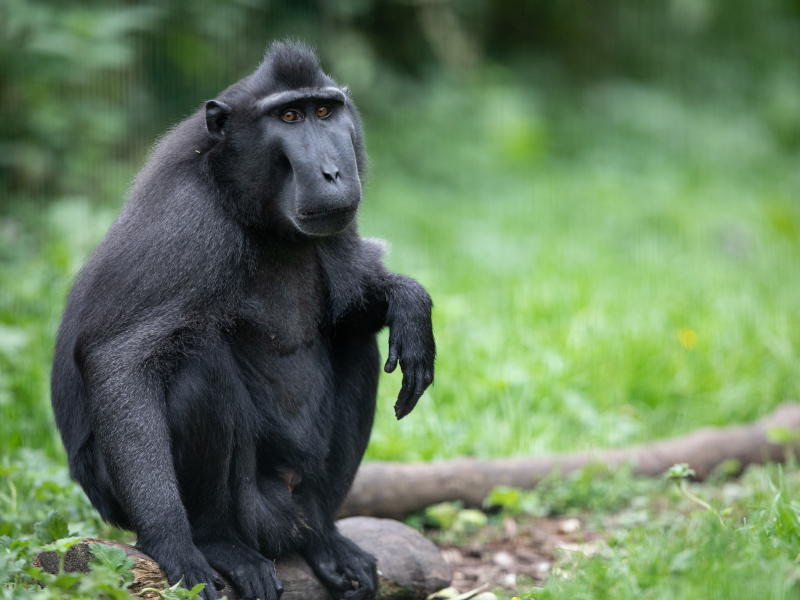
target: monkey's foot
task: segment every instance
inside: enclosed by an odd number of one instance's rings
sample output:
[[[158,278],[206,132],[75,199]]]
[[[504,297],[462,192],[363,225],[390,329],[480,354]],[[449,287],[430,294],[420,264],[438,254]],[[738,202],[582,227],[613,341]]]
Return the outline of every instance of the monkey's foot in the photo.
[[[244,599],[279,600],[283,592],[283,586],[276,574],[274,561],[265,558],[256,552],[240,544],[224,541],[197,545],[214,568],[222,574],[228,577]]]
[[[334,530],[320,539],[313,540],[303,552],[304,557],[315,573],[335,599],[360,600],[374,600],[378,589],[377,559]]]
[[[204,600],[216,600],[220,597],[216,590],[224,588],[224,583],[214,572],[205,558],[196,548],[192,547],[190,551],[168,553],[165,558],[161,558],[158,563],[166,574],[170,584],[174,584],[180,581],[183,587],[190,590],[197,584],[205,584],[205,588],[198,595]],[[159,553],[150,549],[140,548],[147,554],[155,558]]]

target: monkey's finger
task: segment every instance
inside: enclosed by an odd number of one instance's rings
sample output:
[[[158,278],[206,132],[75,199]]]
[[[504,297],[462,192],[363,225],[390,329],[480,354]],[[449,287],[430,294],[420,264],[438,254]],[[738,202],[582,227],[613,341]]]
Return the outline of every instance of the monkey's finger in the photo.
[[[412,391],[410,379],[411,378],[409,373],[404,373],[402,386],[398,396],[398,399],[394,406],[396,418],[399,420],[406,414],[405,410],[405,406]]]
[[[282,583],[275,573],[274,563],[265,561],[259,565],[258,574],[258,578],[261,589],[260,593],[255,594],[261,600],[277,600],[283,594],[283,587]]]
[[[395,407],[396,418],[399,420],[408,415],[413,409],[424,392],[424,388],[421,384],[423,375],[422,369],[415,369],[406,372],[398,401]]]
[[[389,350],[389,354],[386,362],[384,368],[385,372],[390,373],[394,372],[397,366],[398,362],[398,350],[396,345],[391,344]]]
[[[421,394],[412,393],[409,397],[404,406],[401,414],[397,418],[399,420],[410,414],[415,407],[421,397]]]
[[[425,368],[421,365],[415,368],[415,381],[414,394],[418,396],[422,396],[428,386],[425,379]]]
[[[215,588],[219,591],[223,590],[225,586],[225,584],[222,579],[221,579],[217,573],[213,573],[213,578],[212,582]]]
[[[344,597],[348,600],[366,600],[370,598],[375,598],[374,590],[366,588],[360,588],[357,590],[350,591],[345,593]]]
[[[349,579],[344,575],[340,574],[335,568],[330,567],[327,565],[318,564],[315,570],[317,575],[329,589],[342,592],[352,589],[352,586]]]
[[[218,600],[219,596],[216,590],[214,585],[206,584],[204,589],[200,592],[199,596],[205,600]]]
[[[369,596],[373,596],[377,588],[377,573],[373,573],[371,569],[362,566],[358,568],[357,578],[356,578],[359,583],[359,589],[363,589]]]
[[[433,383],[434,379],[434,374],[432,370],[425,369],[423,376],[423,381],[426,389]]]
[[[367,569],[365,569],[363,565],[358,565],[356,566],[349,566],[345,567],[345,574],[350,580],[358,582],[358,591],[365,590],[374,590],[374,578]]]
[[[424,391],[424,387],[422,387],[420,383],[421,379],[414,377],[409,388],[409,392],[401,408],[400,414],[397,418],[399,420],[410,414],[417,404]]]

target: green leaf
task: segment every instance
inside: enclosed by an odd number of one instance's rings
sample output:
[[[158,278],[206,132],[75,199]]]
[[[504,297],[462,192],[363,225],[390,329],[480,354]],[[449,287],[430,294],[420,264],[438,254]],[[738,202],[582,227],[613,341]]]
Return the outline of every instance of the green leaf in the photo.
[[[68,550],[82,541],[82,537],[77,536],[62,538],[42,547],[43,551],[54,551],[64,556]]]
[[[444,529],[450,529],[455,523],[462,505],[460,503],[444,502],[439,504],[428,507],[425,512],[426,518],[434,525]]]
[[[103,568],[119,576],[123,582],[129,583],[133,581],[134,577],[132,570],[135,565],[135,561],[133,557],[129,557],[121,548],[104,544],[94,543],[89,546],[94,558],[89,562],[91,569],[98,568]]]
[[[789,445],[798,441],[798,432],[785,427],[777,426],[768,429],[766,438],[769,442],[782,445]]]
[[[66,519],[60,515],[59,511],[51,511],[43,521],[39,522],[34,525],[34,532],[37,538],[45,544],[51,543],[55,541],[69,536],[68,525]]]
[[[484,526],[487,524],[488,520],[486,516],[482,511],[474,509],[463,509],[458,512],[454,526],[454,528],[461,530],[473,530]]]
[[[165,589],[145,588],[138,593],[141,593],[153,591],[158,593],[162,600],[196,600],[200,597],[198,595],[204,588],[206,584],[197,584],[190,590],[181,587],[182,583],[182,579],[170,587],[166,587]],[[226,600],[226,595],[220,600]]]
[[[483,503],[487,507],[500,506],[506,512],[513,514],[519,514],[522,510],[522,494],[520,490],[509,486],[495,486]]]
[[[665,476],[667,479],[671,479],[676,480],[684,479],[695,476],[695,471],[689,467],[688,463],[679,463],[672,466],[668,471]]]

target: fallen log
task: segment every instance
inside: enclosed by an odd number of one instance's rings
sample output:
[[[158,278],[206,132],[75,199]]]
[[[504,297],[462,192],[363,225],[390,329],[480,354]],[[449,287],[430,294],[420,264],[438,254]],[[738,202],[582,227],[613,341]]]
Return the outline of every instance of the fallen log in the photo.
[[[800,404],[786,403],[777,407],[774,412],[752,424],[720,428],[704,428],[681,437],[621,449],[537,457],[526,457],[490,460],[459,459],[428,463],[407,463],[373,462],[362,464],[349,494],[340,512],[340,516],[365,515],[402,519],[409,514],[440,502],[462,500],[466,505],[479,507],[493,488],[499,484],[528,490],[556,470],[563,474],[578,470],[588,463],[597,461],[613,466],[630,464],[634,473],[646,476],[659,476],[676,463],[688,463],[699,479],[705,478],[715,467],[728,460],[736,460],[742,467],[766,460],[783,461],[785,448],[781,445],[769,442],[767,435],[771,428],[800,429]]]
[[[377,558],[380,580],[378,600],[421,600],[434,592],[449,586],[452,578],[452,571],[435,545],[415,530],[397,521],[367,517],[355,517],[338,521],[337,526],[340,532]],[[70,572],[89,572],[89,561],[93,558],[90,545],[96,543],[119,547],[135,560],[134,579],[129,591],[145,600],[159,600],[159,595],[153,591],[141,592],[146,588],[163,589],[166,576],[154,560],[133,546],[110,541],[87,538],[68,550],[64,558],[64,570]],[[284,586],[283,600],[332,600],[330,595],[301,556],[294,554],[277,559],[276,572]],[[35,558],[33,565],[55,575],[60,567],[60,558],[56,552],[43,552]],[[226,585],[221,592],[231,600],[240,600],[241,596],[223,574],[219,575]]]

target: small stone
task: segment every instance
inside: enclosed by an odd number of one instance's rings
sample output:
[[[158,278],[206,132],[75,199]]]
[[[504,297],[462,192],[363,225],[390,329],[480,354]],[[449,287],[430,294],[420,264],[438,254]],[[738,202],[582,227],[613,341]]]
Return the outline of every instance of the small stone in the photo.
[[[515,573],[509,573],[504,576],[503,581],[503,585],[508,588],[512,589],[516,589],[517,585],[517,577]]]
[[[448,565],[452,566],[460,564],[464,562],[464,557],[458,549],[454,548],[448,548],[441,551],[441,553],[445,561]]]
[[[509,517],[503,520],[503,531],[505,536],[509,538],[515,537],[517,533],[517,525],[514,519]]]
[[[559,524],[559,532],[566,534],[571,534],[577,532],[581,527],[580,521],[576,518],[571,518],[563,521]]]
[[[494,554],[492,558],[493,562],[497,565],[504,569],[509,569],[513,567],[516,563],[516,559],[512,555],[505,551],[501,551]]]

